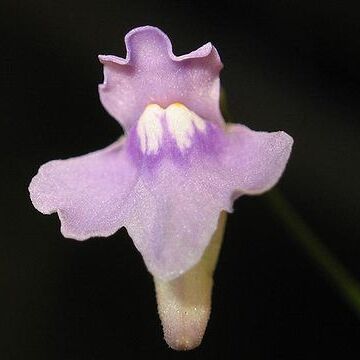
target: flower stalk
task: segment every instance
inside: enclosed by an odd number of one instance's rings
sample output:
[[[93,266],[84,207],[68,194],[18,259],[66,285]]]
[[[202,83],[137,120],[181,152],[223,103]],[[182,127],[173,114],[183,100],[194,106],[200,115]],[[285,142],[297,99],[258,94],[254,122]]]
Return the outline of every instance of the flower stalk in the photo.
[[[264,196],[265,199],[272,212],[283,224],[292,237],[306,252],[317,266],[324,274],[330,282],[354,311],[360,319],[360,287],[358,282],[340,261],[326,246],[306,223],[286,198],[282,194],[278,189],[274,189]]]

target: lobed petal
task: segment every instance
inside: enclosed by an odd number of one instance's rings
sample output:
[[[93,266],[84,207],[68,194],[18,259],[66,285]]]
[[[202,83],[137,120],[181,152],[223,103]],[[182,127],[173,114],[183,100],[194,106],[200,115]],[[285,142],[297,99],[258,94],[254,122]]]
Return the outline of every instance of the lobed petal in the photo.
[[[222,162],[229,172],[228,176],[233,182],[236,189],[242,193],[247,194],[260,194],[268,190],[276,184],[284,171],[290,155],[293,143],[292,137],[282,131],[274,132],[259,132],[251,130],[245,126],[232,124],[227,126],[226,141],[222,158]]]
[[[212,161],[211,156],[197,156],[193,155],[191,164],[178,164],[168,159],[164,159],[159,163],[156,173],[142,174],[132,193],[132,198],[127,205],[129,213],[125,222],[126,227],[137,248],[141,253],[149,270],[155,277],[166,281],[176,278],[188,270],[199,261],[217,226],[221,210],[232,211],[232,188],[220,163]]]
[[[284,132],[265,133],[253,131],[241,125],[231,125],[220,135],[210,140],[220,145],[216,151],[207,152],[205,148],[199,147],[193,150],[187,160],[183,162],[171,157],[162,159],[154,172],[142,173],[132,193],[131,200],[127,205],[129,211],[125,221],[125,225],[136,246],[141,253],[149,270],[155,277],[168,281],[178,277],[194,266],[201,258],[217,226],[219,215],[222,210],[231,212],[233,201],[242,194],[259,194],[271,188],[279,179],[284,170],[290,154],[293,139]],[[213,150],[217,144],[212,145]]]
[[[119,141],[105,149],[82,156],[68,159],[51,161],[42,166],[37,175],[32,179],[29,189],[32,202],[36,209],[45,214],[57,212],[61,221],[61,232],[66,237],[82,240],[95,236],[110,236],[122,226],[124,205],[137,179],[137,171],[128,157],[127,151],[123,151],[123,143]]]
[[[104,82],[99,87],[100,98],[103,105],[110,114],[121,123],[125,130],[130,129],[136,122],[147,105],[151,103],[155,103],[165,108],[173,103],[180,102],[184,104],[203,118],[221,123],[223,119],[219,107],[219,93],[220,89],[219,74],[222,64],[216,49],[209,43],[186,55],[180,56],[175,56],[172,51],[172,46],[168,37],[160,29],[150,26],[146,26],[133,29],[125,37],[127,53],[126,59],[114,56],[100,55],[99,60],[104,64]]]
[[[31,198],[35,207],[40,211],[46,214],[58,212],[61,222],[61,229],[64,236],[80,240],[95,236],[109,236],[121,227],[125,226],[136,247],[140,251],[149,270],[155,277],[166,281],[177,278],[195,265],[201,258],[216,228],[221,210],[232,211],[232,204],[235,198],[245,194],[256,194],[266,191],[276,183],[284,170],[291,150],[292,138],[283,132],[270,133],[253,131],[241,125],[229,125],[225,133],[218,127],[218,135],[209,137],[212,150],[205,146],[195,146],[191,153],[180,162],[178,157],[164,156],[156,165],[148,167],[136,163],[131,155],[131,147],[125,148],[121,141],[105,149],[79,157],[66,160],[52,161],[42,166],[30,185]]]

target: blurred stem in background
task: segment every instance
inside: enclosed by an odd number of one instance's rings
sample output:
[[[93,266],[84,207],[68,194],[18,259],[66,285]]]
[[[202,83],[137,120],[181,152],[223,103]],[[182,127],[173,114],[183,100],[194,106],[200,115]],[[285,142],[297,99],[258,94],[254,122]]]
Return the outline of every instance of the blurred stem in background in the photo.
[[[297,241],[331,282],[360,318],[360,287],[357,281],[346,269],[343,265],[336,257],[321,241],[312,230],[305,222],[295,209],[277,188],[264,195],[267,204],[276,217],[282,222],[287,230],[291,235],[293,239]]]
[[[347,270],[344,266],[330,250],[322,242],[307,224],[296,210],[278,189],[276,188],[264,195],[266,203],[276,217],[282,222],[289,233],[307,253],[334,286],[339,293],[352,308],[360,319],[360,286],[358,282]],[[231,122],[232,117],[227,104],[227,98],[225,90],[221,88],[220,100],[221,110],[223,115],[226,120]]]

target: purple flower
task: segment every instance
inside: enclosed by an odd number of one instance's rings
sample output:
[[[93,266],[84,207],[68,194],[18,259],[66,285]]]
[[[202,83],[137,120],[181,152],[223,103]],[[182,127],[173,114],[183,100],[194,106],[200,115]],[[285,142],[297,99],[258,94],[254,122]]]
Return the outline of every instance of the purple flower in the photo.
[[[113,56],[98,56],[104,67],[104,83],[99,86],[100,99],[105,108],[124,127],[125,135],[107,148],[75,158],[51,161],[42,166],[30,185],[31,198],[36,209],[45,214],[57,212],[61,221],[61,232],[65,237],[81,240],[96,236],[110,236],[124,225],[143,257],[148,269],[156,278],[167,281],[177,278],[198,263],[216,228],[221,210],[231,212],[233,201],[243,194],[259,194],[270,189],[279,179],[288,161],[293,140],[284,132],[255,132],[242,125],[225,124],[219,108],[219,73],[223,65],[215,48],[209,43],[186,55],[174,56],[169,38],[157,28],[146,26],[131,30],[125,37],[127,52],[126,59]]]

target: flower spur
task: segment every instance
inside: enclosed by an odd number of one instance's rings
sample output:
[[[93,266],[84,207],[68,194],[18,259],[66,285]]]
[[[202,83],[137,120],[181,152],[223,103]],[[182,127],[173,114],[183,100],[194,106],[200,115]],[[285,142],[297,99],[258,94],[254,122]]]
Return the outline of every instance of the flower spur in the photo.
[[[283,172],[291,152],[292,138],[284,132],[256,132],[242,125],[225,124],[220,111],[219,101],[221,61],[215,47],[209,43],[186,55],[174,56],[169,38],[156,27],[147,26],[133,29],[125,37],[127,59],[111,56],[98,56],[104,67],[104,82],[99,87],[100,98],[104,107],[124,128],[125,135],[107,148],[75,158],[51,161],[42,166],[29,187],[31,199],[36,209],[45,214],[58,213],[61,223],[61,232],[65,237],[81,240],[96,236],[110,236],[124,226],[143,258],[148,269],[155,279],[159,311],[167,344],[176,349],[191,349],[201,342],[209,316],[213,272],[219,250],[224,222],[223,212],[231,212],[233,201],[241,195],[262,193],[274,186]]]

